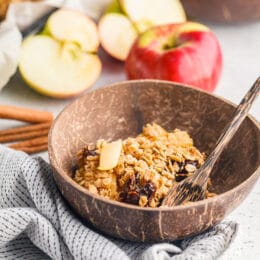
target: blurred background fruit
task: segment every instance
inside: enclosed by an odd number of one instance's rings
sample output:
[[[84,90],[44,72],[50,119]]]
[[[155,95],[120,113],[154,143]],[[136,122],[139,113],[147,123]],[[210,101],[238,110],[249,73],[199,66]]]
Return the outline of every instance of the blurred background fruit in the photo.
[[[133,45],[126,60],[126,72],[129,79],[157,79],[174,81],[190,85],[212,93],[216,87],[222,71],[222,53],[219,42],[213,32],[208,28],[202,24],[191,22],[164,25],[151,28],[139,36]]]
[[[186,15],[181,3],[179,0],[163,0],[165,1],[157,0],[113,0],[100,20],[98,26],[101,44],[104,49],[108,54],[117,59],[123,61],[125,60],[129,52],[131,46],[137,36],[137,35],[154,26],[172,23],[178,23],[186,21]]]
[[[187,14],[190,19],[196,19],[205,21],[218,22],[228,23],[245,22],[260,20],[260,0],[249,0],[251,1],[245,0],[181,0],[182,3]]]

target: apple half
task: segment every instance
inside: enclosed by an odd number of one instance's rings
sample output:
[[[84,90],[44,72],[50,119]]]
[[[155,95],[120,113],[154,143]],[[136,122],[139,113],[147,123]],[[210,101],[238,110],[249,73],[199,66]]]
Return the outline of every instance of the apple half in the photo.
[[[60,98],[66,98],[74,96],[81,93],[94,84],[101,72],[101,62],[96,53],[99,43],[97,28],[93,21],[77,11],[60,9],[60,10],[52,14],[47,21],[43,34],[31,36],[24,40],[21,46],[19,61],[19,70],[23,78],[29,86],[40,93],[51,97]]]
[[[186,18],[184,10],[179,0],[163,0],[165,1],[157,0],[114,0],[108,8],[100,20],[98,26],[101,44],[105,51],[113,57],[124,62],[134,41],[139,34],[150,27],[167,23],[184,22]]]

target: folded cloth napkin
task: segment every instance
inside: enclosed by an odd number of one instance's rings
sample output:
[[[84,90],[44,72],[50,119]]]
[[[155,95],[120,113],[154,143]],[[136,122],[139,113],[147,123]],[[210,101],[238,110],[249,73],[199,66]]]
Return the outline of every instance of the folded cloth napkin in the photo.
[[[56,187],[51,172],[51,167],[43,159],[31,157],[21,152],[17,152],[0,145],[0,259],[38,259],[53,259],[57,260],[62,259],[85,259],[90,260],[95,259],[99,260],[106,259],[132,259],[155,260],[215,259],[222,254],[232,241],[237,229],[237,224],[230,221],[226,221],[219,224],[210,230],[197,236],[177,242],[149,244],[145,243],[135,243],[121,240],[102,235],[88,226],[83,224],[73,213],[66,204]]]

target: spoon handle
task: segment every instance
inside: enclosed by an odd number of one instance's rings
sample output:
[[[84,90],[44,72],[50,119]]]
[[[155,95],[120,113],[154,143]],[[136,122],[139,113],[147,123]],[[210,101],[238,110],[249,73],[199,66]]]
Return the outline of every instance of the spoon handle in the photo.
[[[227,124],[218,140],[215,148],[211,153],[206,161],[202,167],[200,168],[198,173],[194,179],[198,180],[202,178],[205,182],[205,184],[213,167],[223,150],[228,143],[236,132],[240,125],[248,114],[248,112],[257,96],[258,96],[260,88],[260,77],[258,77],[258,78],[239,104],[234,112],[233,117],[233,119]],[[198,174],[201,173],[204,172],[203,174]],[[199,181],[203,182],[202,180]]]
[[[204,198],[209,176],[215,163],[219,157],[225,147],[231,139],[243,121],[257,96],[260,90],[260,76],[254,84],[247,93],[235,110],[232,119],[226,126],[224,129],[223,134],[221,134],[218,140],[215,148],[210,154],[205,163],[192,175],[186,178],[180,182],[172,186],[167,194],[164,198],[162,202],[162,206],[173,207],[171,206],[179,205],[187,201],[195,201],[200,200]]]

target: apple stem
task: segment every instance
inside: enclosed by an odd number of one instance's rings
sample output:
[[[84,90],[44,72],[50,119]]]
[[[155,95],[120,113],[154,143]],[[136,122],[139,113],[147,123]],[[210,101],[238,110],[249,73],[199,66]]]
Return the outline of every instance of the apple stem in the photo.
[[[180,44],[177,40],[176,36],[173,36],[167,39],[169,40],[167,42],[163,47],[164,50],[167,50],[178,47]]]

